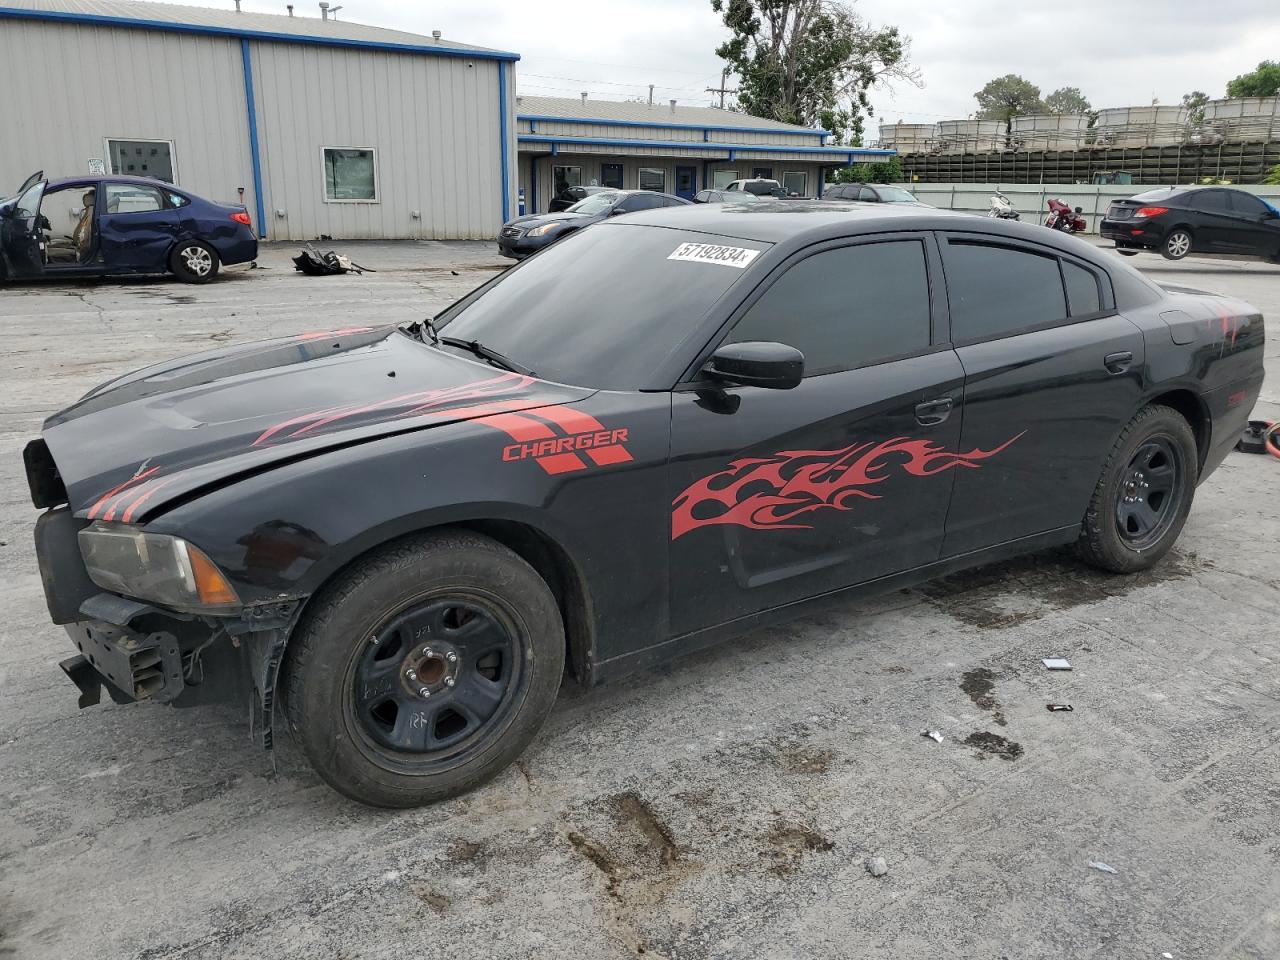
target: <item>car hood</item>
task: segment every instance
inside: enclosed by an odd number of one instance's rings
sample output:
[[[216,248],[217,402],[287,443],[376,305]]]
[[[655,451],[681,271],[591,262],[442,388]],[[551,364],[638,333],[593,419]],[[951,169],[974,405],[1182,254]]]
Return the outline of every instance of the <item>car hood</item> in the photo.
[[[546,382],[506,371],[421,343],[393,327],[357,328],[244,344],[206,352],[143,369],[102,385],[46,421],[42,433],[75,514],[92,519],[140,521],[172,501],[272,464],[386,436],[504,412],[564,403],[588,396],[594,391]]]
[[[516,225],[526,228],[552,222],[571,221],[592,220],[592,216],[578,213],[561,212],[557,213],[532,214],[517,218],[509,222],[509,225]]]

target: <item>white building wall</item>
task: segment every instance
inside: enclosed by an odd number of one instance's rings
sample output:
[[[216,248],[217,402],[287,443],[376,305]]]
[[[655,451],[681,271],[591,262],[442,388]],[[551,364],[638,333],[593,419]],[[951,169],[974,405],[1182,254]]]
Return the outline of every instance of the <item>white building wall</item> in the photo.
[[[623,124],[593,123],[566,121],[529,120],[521,119],[519,123],[519,132],[551,136],[699,143],[703,142],[780,145],[809,147],[822,145],[821,139],[815,135],[766,130],[743,132],[710,128],[667,127],[658,125],[641,127]]]
[[[89,158],[106,160],[106,138],[172,141],[176,182],[182,187],[214,201],[239,202],[238,187],[245,187],[244,202],[252,213],[255,203],[240,45],[236,39],[118,28],[0,19],[0,48],[7,84],[0,106],[0,195],[10,195],[29,174],[42,167],[49,178],[87,174]],[[192,89],[208,94],[193,100]]]
[[[473,239],[492,238],[502,221],[499,63],[495,61],[252,41],[251,46],[268,231],[273,239],[314,239],[322,234],[345,239],[368,238]],[[377,202],[325,201],[322,153],[323,147],[372,147],[376,152]],[[513,125],[514,69],[507,65],[508,157],[515,160]],[[514,209],[514,170],[509,176]]]

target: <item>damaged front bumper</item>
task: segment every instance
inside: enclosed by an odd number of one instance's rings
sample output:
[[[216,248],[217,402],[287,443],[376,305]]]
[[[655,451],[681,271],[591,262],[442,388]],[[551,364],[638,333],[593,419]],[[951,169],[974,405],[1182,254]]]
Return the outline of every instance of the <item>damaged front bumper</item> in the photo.
[[[86,524],[64,507],[43,513],[36,525],[36,551],[52,621],[63,626],[79,653],[59,664],[78,689],[81,709],[101,702],[103,688],[115,703],[149,702],[181,707],[248,700],[251,729],[261,732],[263,747],[270,749],[273,742],[273,714],[279,668],[286,642],[301,610],[302,598],[284,598],[243,607],[231,616],[209,616],[182,613],[105,592],[88,579],[76,540],[76,532]]]

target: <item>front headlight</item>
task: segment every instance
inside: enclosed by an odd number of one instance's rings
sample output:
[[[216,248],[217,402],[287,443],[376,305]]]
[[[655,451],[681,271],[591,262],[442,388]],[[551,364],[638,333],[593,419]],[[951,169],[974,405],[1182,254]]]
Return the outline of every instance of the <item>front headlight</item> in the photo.
[[[198,548],[177,537],[145,532],[135,527],[98,521],[78,532],[79,544],[89,578],[104,589],[136,599],[150,601],[181,610],[195,611],[238,606],[240,601],[233,588],[215,564]]]
[[[543,236],[561,228],[562,224],[557,222],[552,222],[530,229],[527,234],[529,236]]]

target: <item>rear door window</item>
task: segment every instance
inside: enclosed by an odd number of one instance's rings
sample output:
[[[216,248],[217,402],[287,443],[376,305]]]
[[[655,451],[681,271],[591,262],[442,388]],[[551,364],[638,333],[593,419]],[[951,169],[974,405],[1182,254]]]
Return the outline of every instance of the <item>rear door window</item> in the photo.
[[[923,244],[919,239],[856,244],[815,253],[788,268],[749,309],[732,330],[726,342],[771,341],[789,344],[804,353],[806,377],[859,367],[924,351],[930,344],[930,305],[928,275]]]
[[[107,183],[105,186],[106,210],[108,214],[122,214],[160,211],[165,208],[160,191],[149,186],[127,183]]]
[[[1208,190],[1193,194],[1188,199],[1188,206],[1195,210],[1217,214],[1225,214],[1230,212],[1228,192],[1220,190]]]
[[[1102,309],[1099,282],[1097,276],[1090,270],[1069,261],[1063,260],[1062,267],[1068,301],[1069,312],[1072,317],[1079,317],[1099,313]]]
[[[945,264],[953,342],[966,343],[1012,335],[1030,328],[1059,322],[1068,316],[1065,293],[1057,257],[1021,249],[955,239],[947,243]]]

